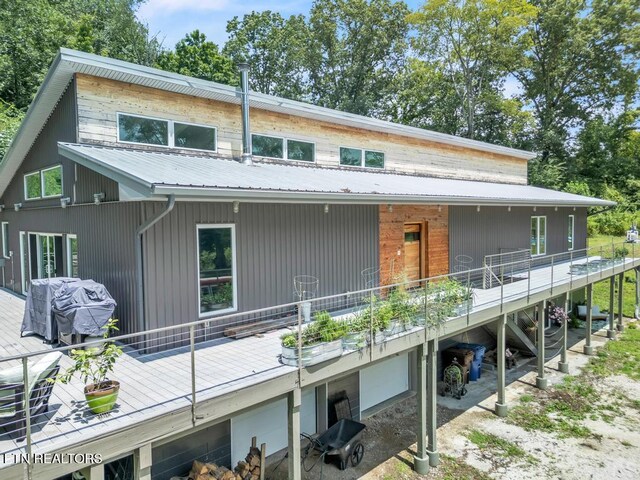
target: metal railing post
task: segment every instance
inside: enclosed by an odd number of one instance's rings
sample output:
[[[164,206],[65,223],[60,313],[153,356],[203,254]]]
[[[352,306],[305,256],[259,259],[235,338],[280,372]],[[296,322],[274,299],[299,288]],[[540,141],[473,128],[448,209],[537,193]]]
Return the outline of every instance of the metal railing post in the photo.
[[[195,364],[195,325],[191,325],[189,328],[190,348],[191,377],[191,402],[192,422],[195,426],[196,420],[196,387]]]
[[[471,311],[473,300],[473,296],[471,292],[470,277],[470,271],[468,271],[467,274],[467,294],[468,298],[467,303],[467,324],[469,323],[470,309]]]
[[[590,269],[589,262],[590,264],[589,255],[589,249],[587,246],[586,251],[586,279],[587,285],[589,282],[589,273]]]
[[[573,277],[573,249],[570,253],[570,290],[572,289]]]
[[[370,292],[369,310],[370,309],[369,315],[370,319],[370,346],[369,350],[370,360],[373,361],[373,347],[375,342],[374,315],[374,293],[373,288]],[[426,311],[426,301],[425,303],[425,313]],[[426,323],[426,315],[425,317],[425,325]],[[425,286],[427,283],[425,281]]]
[[[22,362],[24,386],[23,395],[23,403],[22,408],[24,408],[25,416],[26,442],[26,453],[29,460],[26,464],[26,474],[28,480],[31,480],[32,476],[32,466],[31,462],[32,458],[32,449],[31,426],[30,397],[28,368],[29,370],[28,357],[23,357]],[[15,407],[20,408],[20,405]]]
[[[500,309],[501,314],[503,310],[504,296],[504,278],[503,269],[501,269],[501,277],[500,281],[501,287],[501,294]]]
[[[528,264],[527,286],[527,303],[529,302],[530,298],[531,275],[531,259],[529,259]]]
[[[603,266],[604,265],[603,258],[603,246],[601,246],[600,249],[600,277],[602,280]]]
[[[297,340],[298,360],[298,364],[299,384],[301,384],[302,360],[302,302],[297,304],[298,313],[297,311]]]

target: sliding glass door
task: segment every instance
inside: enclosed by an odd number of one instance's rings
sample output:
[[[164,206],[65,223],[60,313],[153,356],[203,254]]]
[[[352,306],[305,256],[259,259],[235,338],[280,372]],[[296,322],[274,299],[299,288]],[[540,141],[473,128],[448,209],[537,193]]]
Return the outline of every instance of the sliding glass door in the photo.
[[[29,254],[31,278],[36,279],[52,278],[64,275],[63,246],[63,240],[61,235],[41,234],[29,233]]]

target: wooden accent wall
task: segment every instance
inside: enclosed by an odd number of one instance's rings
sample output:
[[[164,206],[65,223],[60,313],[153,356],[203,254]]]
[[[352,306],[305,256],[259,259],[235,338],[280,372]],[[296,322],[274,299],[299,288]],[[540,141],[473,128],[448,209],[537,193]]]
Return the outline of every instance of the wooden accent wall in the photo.
[[[394,276],[402,272],[404,268],[404,223],[423,223],[422,231],[426,234],[426,243],[425,247],[426,255],[423,278],[449,273],[448,207],[443,205],[438,212],[438,206],[404,205],[393,205],[390,213],[387,205],[379,205],[379,232],[380,244],[379,248],[380,262],[380,276],[381,284],[391,283]]]
[[[316,143],[316,165],[339,167],[339,147],[361,148],[385,152],[386,170],[406,173],[416,173],[439,177],[523,184],[527,183],[527,161],[519,158],[413,138],[395,134],[389,134],[313,120],[296,116],[251,108],[251,129],[253,133],[282,137]],[[155,89],[81,74],[77,74],[78,142],[117,145],[116,113],[128,113],[214,126],[218,129],[218,156],[238,158],[241,154],[241,115],[239,105]],[[163,148],[127,144],[127,148],[156,149]],[[190,155],[199,154],[189,150]]]

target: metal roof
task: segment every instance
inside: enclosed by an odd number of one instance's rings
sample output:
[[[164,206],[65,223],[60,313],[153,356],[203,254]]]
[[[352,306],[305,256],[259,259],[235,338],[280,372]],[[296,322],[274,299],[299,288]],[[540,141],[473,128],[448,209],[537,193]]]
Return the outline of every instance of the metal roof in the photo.
[[[173,194],[179,199],[269,202],[368,203],[409,203],[475,205],[580,206],[611,206],[614,202],[524,185],[504,184],[448,179],[363,170],[319,167],[314,165],[259,163],[249,166],[233,160],[199,156],[64,143],[58,143],[58,149],[61,154],[122,184],[149,198]]]
[[[237,88],[114,59],[63,48],[55,58],[0,166],[0,196],[4,191],[48,119],[60,98],[71,81],[75,72],[154,88],[236,104],[240,104],[240,92]],[[454,136],[316,106],[310,104],[259,93],[251,92],[250,107],[256,108],[380,132],[400,135],[429,141],[504,155],[525,160],[536,157],[534,153]]]

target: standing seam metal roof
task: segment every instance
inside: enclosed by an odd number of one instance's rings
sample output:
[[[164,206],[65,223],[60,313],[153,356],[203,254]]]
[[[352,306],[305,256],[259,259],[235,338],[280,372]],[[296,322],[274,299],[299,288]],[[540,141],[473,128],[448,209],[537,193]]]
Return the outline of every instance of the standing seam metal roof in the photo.
[[[236,161],[211,157],[145,151],[130,149],[59,143],[59,153],[150,197],[171,194],[181,197],[266,201],[309,201],[351,203],[355,202],[378,203],[429,203],[483,205],[512,205],[609,206],[615,203],[603,200],[525,185],[489,183],[369,171],[308,166],[259,163],[249,166]]]

